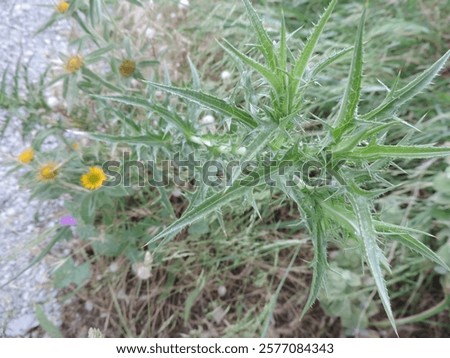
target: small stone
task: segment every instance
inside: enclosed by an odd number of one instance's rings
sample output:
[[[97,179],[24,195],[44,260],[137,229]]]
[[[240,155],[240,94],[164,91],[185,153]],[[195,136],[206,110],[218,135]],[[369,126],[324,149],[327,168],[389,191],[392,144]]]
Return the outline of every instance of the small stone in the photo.
[[[27,314],[18,317],[10,321],[7,325],[5,333],[6,333],[6,336],[13,337],[18,337],[23,336],[32,329],[38,326],[38,323],[34,315],[35,314]]]
[[[225,286],[221,285],[222,286],[219,286],[217,291],[219,296],[220,297],[224,297],[226,294],[227,290]]]
[[[9,208],[6,210],[6,214],[9,216],[14,216],[16,214],[16,210],[13,208]]]
[[[86,311],[91,312],[93,310],[94,306],[94,305],[91,301],[87,300],[89,301],[86,301],[84,307]]]
[[[216,324],[220,324],[226,315],[225,309],[224,311],[221,307],[216,307],[212,313],[212,316]]]

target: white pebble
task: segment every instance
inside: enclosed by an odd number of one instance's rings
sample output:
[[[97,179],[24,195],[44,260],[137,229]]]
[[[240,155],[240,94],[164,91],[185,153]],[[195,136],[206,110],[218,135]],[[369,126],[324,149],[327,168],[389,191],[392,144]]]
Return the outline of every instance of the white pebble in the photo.
[[[224,297],[226,294],[227,290],[225,286],[221,285],[222,286],[219,286],[217,291],[219,296],[220,297]]]
[[[226,71],[222,71],[221,75],[221,79],[225,81],[229,79],[230,79],[231,75],[231,73],[229,71],[225,70]]]
[[[93,310],[94,306],[92,302],[88,300],[89,301],[86,301],[84,306],[85,310],[89,312]]]

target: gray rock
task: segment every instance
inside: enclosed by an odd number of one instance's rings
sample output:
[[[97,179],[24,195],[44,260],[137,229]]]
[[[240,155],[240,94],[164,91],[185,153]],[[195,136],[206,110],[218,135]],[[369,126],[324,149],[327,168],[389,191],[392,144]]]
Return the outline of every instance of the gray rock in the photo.
[[[38,326],[38,323],[36,319],[34,314],[26,314],[15,318],[8,323],[6,327],[5,335],[8,337],[19,337],[24,336],[32,329]]]
[[[20,187],[17,181],[24,171],[18,171],[7,174],[10,169],[8,165],[24,148],[30,145],[29,139],[23,142],[20,131],[20,119],[13,117],[4,136],[0,138],[0,187],[3,188],[0,192],[0,285],[3,285],[16,274],[29,265],[41,248],[31,245],[41,232],[56,223],[62,206],[61,201],[46,202],[45,205],[35,200],[30,200],[30,191]],[[3,36],[0,42],[0,76],[7,69],[12,72],[20,58],[24,64],[29,60],[29,75],[31,80],[36,81],[49,64],[51,59],[57,58],[57,52],[66,52],[67,42],[62,34],[69,29],[66,21],[58,22],[46,32],[35,36],[36,30],[53,14],[53,2],[48,2],[49,6],[42,6],[42,0],[30,0],[20,3],[15,0],[0,0],[0,32]],[[57,324],[60,320],[60,305],[56,299],[57,293],[49,280],[51,268],[49,261],[45,259],[37,265],[23,274],[7,286],[0,289],[0,336],[16,337],[26,335],[28,331],[37,325],[33,303],[38,302],[43,305],[44,311],[48,318]],[[0,128],[4,122],[7,113],[0,107]],[[18,115],[24,115],[26,110],[20,109]],[[53,148],[50,142],[47,148]],[[10,84],[13,79],[9,77]]]

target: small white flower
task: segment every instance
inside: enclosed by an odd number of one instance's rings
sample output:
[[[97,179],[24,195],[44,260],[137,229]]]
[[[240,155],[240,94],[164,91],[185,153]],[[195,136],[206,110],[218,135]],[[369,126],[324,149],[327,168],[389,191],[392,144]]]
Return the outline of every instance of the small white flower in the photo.
[[[180,0],[179,3],[178,8],[181,9],[185,9],[189,8],[190,2],[189,4],[189,0]]]
[[[209,114],[207,115],[206,115],[200,119],[200,123],[205,125],[212,124],[215,122],[215,118],[211,115]]]
[[[153,257],[150,251],[148,251],[145,253],[144,260],[144,264],[148,266],[151,266],[153,262]]]
[[[146,280],[150,278],[151,276],[151,272],[150,268],[146,266],[142,263],[138,263],[133,265],[133,269],[137,277],[141,280]]]
[[[221,79],[224,81],[228,80],[229,78],[230,80],[231,74],[229,71],[225,70],[221,72]]]
[[[200,144],[202,144],[202,139],[199,137],[195,136],[191,136],[190,139],[193,143]]]
[[[139,262],[132,264],[132,268],[136,275],[140,280],[146,280],[150,278],[152,274],[151,273],[153,258],[152,254],[148,251],[145,254],[143,262]]]
[[[197,144],[202,144],[211,148],[212,144],[210,140],[203,139],[199,137],[195,136],[191,136],[190,139],[193,142]]]
[[[247,149],[244,147],[240,147],[236,150],[236,154],[240,155],[244,155],[246,153]]]
[[[51,96],[47,98],[47,103],[49,107],[53,109],[57,106],[59,102],[57,98],[53,96]]]
[[[88,331],[88,338],[104,338],[102,333],[99,329],[90,327]]]
[[[151,28],[147,28],[146,32],[145,33],[146,38],[150,40],[154,38],[156,33],[155,29]]]
[[[91,301],[87,300],[89,301],[86,301],[84,306],[85,310],[89,312],[93,310],[94,306],[94,305]]]

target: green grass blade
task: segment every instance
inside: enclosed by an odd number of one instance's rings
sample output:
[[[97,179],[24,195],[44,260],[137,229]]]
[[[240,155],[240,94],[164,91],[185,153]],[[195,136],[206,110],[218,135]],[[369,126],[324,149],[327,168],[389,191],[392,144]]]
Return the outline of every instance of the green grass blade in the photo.
[[[388,97],[389,99],[381,104],[376,108],[369,112],[361,116],[361,119],[366,121],[389,116],[397,110],[402,105],[426,88],[443,67],[450,56],[450,50],[445,54],[430,67],[424,71],[413,80],[409,84],[398,90],[391,92]]]
[[[8,285],[28,270],[38,263],[50,252],[54,245],[65,237],[69,231],[69,227],[62,227],[54,237],[40,253],[32,260],[30,264],[16,274],[9,280],[4,284],[0,286],[0,290]]]
[[[52,338],[64,338],[63,334],[61,332],[57,326],[48,318],[42,306],[43,305],[36,305],[35,308],[35,314],[41,328]]]
[[[223,39],[223,43],[220,43],[221,47],[231,55],[237,58],[255,70],[263,76],[272,86],[276,93],[280,94],[281,88],[282,88],[282,84],[279,78],[271,71],[251,58],[241,52],[232,45],[227,41]]]
[[[97,37],[93,34],[93,30],[89,28],[89,26],[80,16],[78,12],[74,12],[72,15],[72,18],[76,20],[85,33],[89,35],[91,40],[99,47],[101,47],[99,42],[98,41]]]
[[[197,282],[197,286],[194,290],[190,292],[185,301],[183,316],[183,320],[185,325],[187,326],[191,313],[191,311],[194,306],[195,302],[199,297],[207,281],[205,276],[204,275],[203,270],[199,278],[198,276]]]
[[[38,28],[38,29],[34,34],[34,35],[38,35],[46,30],[50,27],[57,21],[61,19],[60,15],[59,17],[55,12],[48,21]]]
[[[375,160],[385,158],[394,158],[417,159],[423,159],[450,156],[450,147],[440,147],[418,146],[401,146],[381,145],[371,144],[366,147],[356,148],[352,151],[345,154],[349,159],[358,159]]]
[[[189,56],[187,57],[190,69],[191,70],[192,80],[193,89],[196,90],[200,90],[201,86],[201,84],[200,77],[196,68]]]
[[[293,254],[291,260],[282,277],[278,285],[276,290],[272,296],[269,303],[267,316],[265,320],[262,328],[260,337],[265,338],[269,329],[271,321],[273,320],[273,313],[280,293],[283,287],[288,276],[292,269],[300,251],[301,246],[298,245]]]
[[[268,64],[270,69],[273,71],[277,68],[277,63],[273,43],[264,28],[262,22],[249,0],[242,0],[246,8],[248,16],[255,31],[259,41],[261,45],[261,49],[262,53]]]
[[[99,60],[105,54],[111,51],[115,48],[115,45],[111,44],[109,45],[104,47],[96,50],[88,54],[85,58],[85,64],[90,64],[95,62]]]
[[[333,131],[333,137],[338,141],[344,133],[350,128],[354,126],[356,112],[360,97],[363,66],[363,37],[365,17],[366,10],[364,9],[358,28],[354,46],[354,50],[348,82],[335,123],[335,128]]]
[[[257,123],[249,113],[235,106],[229,104],[223,100],[213,96],[206,94],[202,92],[189,89],[185,89],[163,85],[148,81],[144,81],[151,85],[162,90],[189,100],[222,114],[233,118],[242,124],[252,129],[257,128]]]
[[[332,13],[337,2],[337,0],[332,0],[327,8],[325,12],[320,19],[307,41],[303,50],[301,54],[293,66],[292,73],[292,79],[290,89],[291,98],[293,98],[297,92],[299,84],[305,72],[308,63],[313,53],[320,36],[323,32],[324,28]]]
[[[373,223],[368,201],[364,198],[350,194],[350,198],[355,215],[357,224],[357,234],[362,239],[364,244],[367,262],[373,277],[382,303],[389,320],[392,326],[397,333],[395,321],[391,307],[388,293],[381,269],[381,260],[383,256],[381,251],[377,243],[377,238]]]

